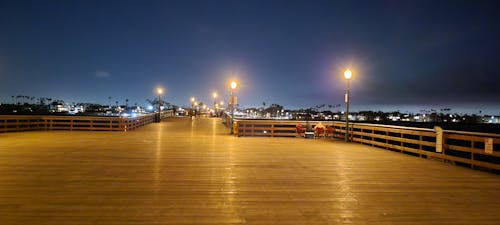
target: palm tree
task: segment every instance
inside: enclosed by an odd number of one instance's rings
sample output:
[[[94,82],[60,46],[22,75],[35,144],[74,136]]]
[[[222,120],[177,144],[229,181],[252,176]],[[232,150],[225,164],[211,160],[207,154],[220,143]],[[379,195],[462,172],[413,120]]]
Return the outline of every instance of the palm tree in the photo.
[[[128,105],[129,99],[124,100],[126,101],[126,106],[128,109]]]

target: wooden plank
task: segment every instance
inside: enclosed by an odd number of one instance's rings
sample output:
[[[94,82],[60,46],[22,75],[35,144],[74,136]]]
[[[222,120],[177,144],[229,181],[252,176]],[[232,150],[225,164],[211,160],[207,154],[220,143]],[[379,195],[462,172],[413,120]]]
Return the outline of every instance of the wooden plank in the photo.
[[[143,127],[133,132],[29,132],[0,134],[0,220],[2,224],[104,224],[115,225],[164,224],[198,224],[202,225],[223,224],[399,224],[497,224],[500,219],[498,211],[500,194],[498,190],[500,179],[498,175],[481,172],[359,144],[328,139],[280,138],[238,138],[228,135],[228,129],[212,119],[198,118],[194,120],[174,119]]]

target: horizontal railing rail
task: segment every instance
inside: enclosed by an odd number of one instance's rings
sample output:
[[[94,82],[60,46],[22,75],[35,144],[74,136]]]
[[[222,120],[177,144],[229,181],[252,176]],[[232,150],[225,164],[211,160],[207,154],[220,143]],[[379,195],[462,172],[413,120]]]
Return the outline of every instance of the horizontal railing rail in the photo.
[[[107,117],[85,116],[34,116],[12,115],[0,115],[0,132],[14,132],[23,131],[46,130],[76,130],[99,131],[125,131],[132,130],[150,123],[154,122],[155,118],[155,114],[146,114],[148,115],[143,115],[132,118],[126,117]]]
[[[252,136],[275,137],[294,137],[299,135],[296,132],[296,125],[300,123],[305,130],[308,126],[312,127],[316,125],[319,121],[289,121],[267,120],[235,120],[236,125],[235,135],[240,136]],[[324,125],[329,126],[335,125],[331,122],[327,123],[323,122]],[[338,126],[341,127],[340,123]],[[345,124],[343,128],[345,129]]]
[[[443,132],[443,151],[447,156],[446,160],[459,164],[467,165],[473,168],[478,167],[493,168],[491,169],[500,170],[500,135],[496,134],[457,131],[445,130]]]
[[[425,158],[432,158],[454,163],[458,165],[489,169],[500,171],[500,135],[496,134],[445,130],[440,132],[440,128],[432,129],[362,123],[351,123],[348,129],[346,128],[345,122],[331,121],[320,121],[328,128],[324,130],[331,132],[327,137],[340,138],[345,138],[346,129],[348,132],[350,141],[401,152]],[[304,129],[307,125],[314,127],[319,121],[287,121],[265,120],[236,120],[236,130],[235,135],[240,136],[283,137],[300,137],[295,127],[300,123]]]

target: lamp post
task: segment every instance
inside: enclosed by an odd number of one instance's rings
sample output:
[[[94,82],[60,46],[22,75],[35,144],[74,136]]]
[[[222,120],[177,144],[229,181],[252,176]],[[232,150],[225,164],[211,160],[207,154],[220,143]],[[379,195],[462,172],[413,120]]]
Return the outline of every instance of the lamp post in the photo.
[[[345,138],[345,142],[349,142],[349,94],[350,84],[350,80],[352,76],[352,72],[348,69],[344,72],[344,77],[346,80],[346,91],[345,95],[346,113],[346,123]]]
[[[194,112],[195,118],[197,116],[198,112],[198,102],[195,101],[193,104],[194,104]]]
[[[231,114],[231,119],[230,130],[230,134],[233,134],[234,115],[234,106],[235,104],[234,91],[237,87],[238,86],[236,82],[234,81],[233,80],[230,84],[231,92],[230,91],[230,96]]]
[[[162,88],[158,88],[157,90],[158,98],[158,114],[157,121],[158,123],[161,122],[161,94],[163,93],[163,89]]]
[[[213,101],[214,105],[214,108],[215,116],[217,116],[217,106],[216,99],[218,95],[217,96],[217,92],[213,92],[212,97],[213,95],[214,103]]]
[[[190,98],[191,104],[192,108],[194,105],[195,99],[196,98],[192,97]]]
[[[192,115],[190,116],[194,116],[195,114],[195,109],[194,108],[195,98],[193,97],[190,98],[191,104],[191,111]]]

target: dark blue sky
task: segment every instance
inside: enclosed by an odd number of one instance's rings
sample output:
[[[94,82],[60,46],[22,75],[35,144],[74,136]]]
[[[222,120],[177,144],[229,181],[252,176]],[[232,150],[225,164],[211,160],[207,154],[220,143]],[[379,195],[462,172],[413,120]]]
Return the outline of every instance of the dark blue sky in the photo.
[[[152,98],[157,84],[167,88],[167,100],[178,105],[188,105],[190,95],[209,103],[211,91],[216,90],[227,98],[227,84],[233,76],[242,83],[237,95],[242,106],[261,106],[262,102],[283,104],[288,107],[306,107],[322,104],[342,104],[345,84],[341,73],[348,66],[354,71],[352,83],[352,105],[355,110],[408,110],[449,108],[462,111],[476,112],[480,110],[500,115],[500,4],[496,1],[289,1],[212,1],[208,0],[192,1],[0,1],[0,101],[10,101],[12,95],[46,96],[70,101],[108,103],[107,95],[122,102],[126,99],[143,104],[146,98]]]

